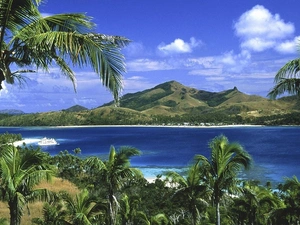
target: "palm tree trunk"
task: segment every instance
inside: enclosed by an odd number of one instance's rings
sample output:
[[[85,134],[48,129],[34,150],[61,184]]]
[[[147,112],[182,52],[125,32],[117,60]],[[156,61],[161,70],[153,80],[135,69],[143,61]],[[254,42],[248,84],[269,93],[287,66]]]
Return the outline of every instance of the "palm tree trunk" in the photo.
[[[108,195],[109,199],[109,224],[111,225],[115,225],[116,223],[116,218],[117,214],[115,205],[115,201],[113,192],[110,192],[109,197]]]
[[[10,225],[20,225],[20,222],[18,218],[18,210],[16,205],[14,201],[10,201],[8,202],[10,214]]]
[[[216,204],[216,225],[221,225],[220,220],[220,204],[218,201]]]

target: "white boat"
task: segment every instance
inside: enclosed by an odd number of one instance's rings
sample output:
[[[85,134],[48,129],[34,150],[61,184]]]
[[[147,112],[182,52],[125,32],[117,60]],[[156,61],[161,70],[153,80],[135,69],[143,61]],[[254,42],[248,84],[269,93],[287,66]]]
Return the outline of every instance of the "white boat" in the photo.
[[[51,145],[58,145],[57,141],[53,138],[47,138],[45,137],[41,139],[38,143],[38,145],[44,145],[42,146]]]

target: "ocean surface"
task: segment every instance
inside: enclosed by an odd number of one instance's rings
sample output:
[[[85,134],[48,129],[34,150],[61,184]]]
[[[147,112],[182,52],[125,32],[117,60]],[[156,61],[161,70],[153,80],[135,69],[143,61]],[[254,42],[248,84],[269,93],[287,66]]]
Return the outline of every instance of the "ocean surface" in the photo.
[[[67,150],[71,153],[75,148],[81,148],[81,157],[98,156],[105,160],[109,151],[111,144],[117,148],[121,146],[132,146],[137,148],[142,152],[142,156],[136,156],[131,159],[131,165],[141,169],[145,177],[153,178],[169,170],[174,170],[178,172],[183,172],[191,162],[196,154],[200,154],[210,157],[210,150],[208,146],[209,141],[215,137],[222,134],[226,136],[230,142],[239,142],[252,157],[254,162],[250,171],[241,173],[242,178],[259,180],[262,182],[270,181],[274,184],[284,181],[284,177],[291,177],[295,175],[300,179],[300,127],[262,127],[258,126],[226,127],[202,127],[198,128],[184,127],[140,127],[136,126],[130,127],[119,126],[105,127],[97,126],[95,127],[0,127],[0,133],[10,132],[11,133],[21,134],[25,143],[34,146],[38,146],[37,143],[42,137],[55,138],[60,145],[54,146],[43,146],[42,149],[54,155],[62,151]]]

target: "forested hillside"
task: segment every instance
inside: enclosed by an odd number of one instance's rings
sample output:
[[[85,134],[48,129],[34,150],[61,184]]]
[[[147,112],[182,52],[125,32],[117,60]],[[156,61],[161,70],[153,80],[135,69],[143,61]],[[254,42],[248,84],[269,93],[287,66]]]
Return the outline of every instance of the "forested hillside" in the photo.
[[[224,124],[249,124],[272,125],[300,125],[300,106],[298,97],[286,97],[276,100],[272,100],[254,95],[248,95],[240,92],[236,86],[232,89],[220,92],[210,92],[187,87],[175,81],[171,81],[156,86],[150,89],[135,93],[127,94],[122,97],[120,101],[120,107],[115,107],[114,102],[107,103],[100,107],[90,110],[84,107],[77,105],[65,110],[53,112],[17,115],[5,114],[0,114],[0,126],[56,126],[79,125],[133,125],[144,124],[161,125],[165,124],[174,125],[182,124],[197,125]]]

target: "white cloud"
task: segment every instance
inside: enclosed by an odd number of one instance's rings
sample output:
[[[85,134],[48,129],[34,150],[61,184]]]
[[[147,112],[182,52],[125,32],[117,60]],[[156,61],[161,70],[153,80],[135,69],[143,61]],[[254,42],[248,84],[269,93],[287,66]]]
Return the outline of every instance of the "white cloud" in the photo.
[[[217,61],[222,65],[224,71],[230,72],[237,73],[241,72],[250,62],[251,58],[251,53],[250,55],[249,51],[244,50],[240,52],[242,53],[236,54],[232,51],[226,53],[219,57]]]
[[[209,81],[226,81],[226,78],[225,76],[209,76],[211,77],[207,77],[206,80]],[[226,83],[228,82],[224,82]]]
[[[193,70],[188,73],[190,75],[194,75],[209,76],[220,75],[222,73],[222,69],[220,68],[212,68],[210,69],[205,69]]]
[[[153,87],[158,84],[156,82],[155,84],[150,82],[149,81],[149,80],[143,77],[139,76],[134,76],[124,79],[124,93],[133,93],[135,92],[145,90]]]
[[[275,50],[281,53],[285,54],[296,53],[297,51],[297,45],[299,45],[300,41],[300,36],[295,37],[293,40],[288,40],[284,42],[278,44],[275,48]]]
[[[145,71],[162,70],[167,70],[174,69],[170,65],[163,61],[154,60],[148,59],[138,59],[131,61],[127,62],[127,70],[130,71]]]
[[[53,16],[53,14],[51,13],[41,13],[42,17],[46,17]]]
[[[0,102],[1,100],[3,104],[3,100],[7,100],[12,101],[12,102],[17,100],[16,96],[15,96],[11,90],[12,90],[14,86],[9,84],[7,86],[6,82],[3,81],[2,84],[2,89],[0,91]]]
[[[292,37],[294,33],[295,29],[293,23],[287,23],[282,20],[278,14],[271,14],[269,10],[260,5],[256,5],[255,7],[241,15],[238,21],[234,24],[234,28],[237,36],[241,38],[242,41],[241,46],[243,48],[251,51],[260,52],[269,49],[274,48],[283,42]]]
[[[197,66],[196,67],[200,65],[201,66],[205,68],[210,68],[215,65],[214,64],[215,58],[213,57],[201,57],[197,58],[189,58],[185,61],[183,65],[186,67],[193,67]]]
[[[128,80],[132,80],[135,81],[133,80],[139,81],[140,80],[144,80],[145,78],[141,76],[133,76],[126,79]]]
[[[159,51],[166,55],[178,54],[185,53],[191,53],[193,50],[195,48],[203,44],[202,43],[202,42],[198,40],[196,40],[193,36],[191,39],[190,37],[190,42],[186,42],[183,40],[179,38],[175,39],[172,43],[168,44],[161,43],[158,47],[157,47]]]
[[[265,50],[269,49],[275,46],[276,46],[276,41],[272,40],[268,40],[263,38],[253,37],[253,38],[245,40],[241,45],[242,49],[246,49],[251,50],[257,52],[261,52]]]

